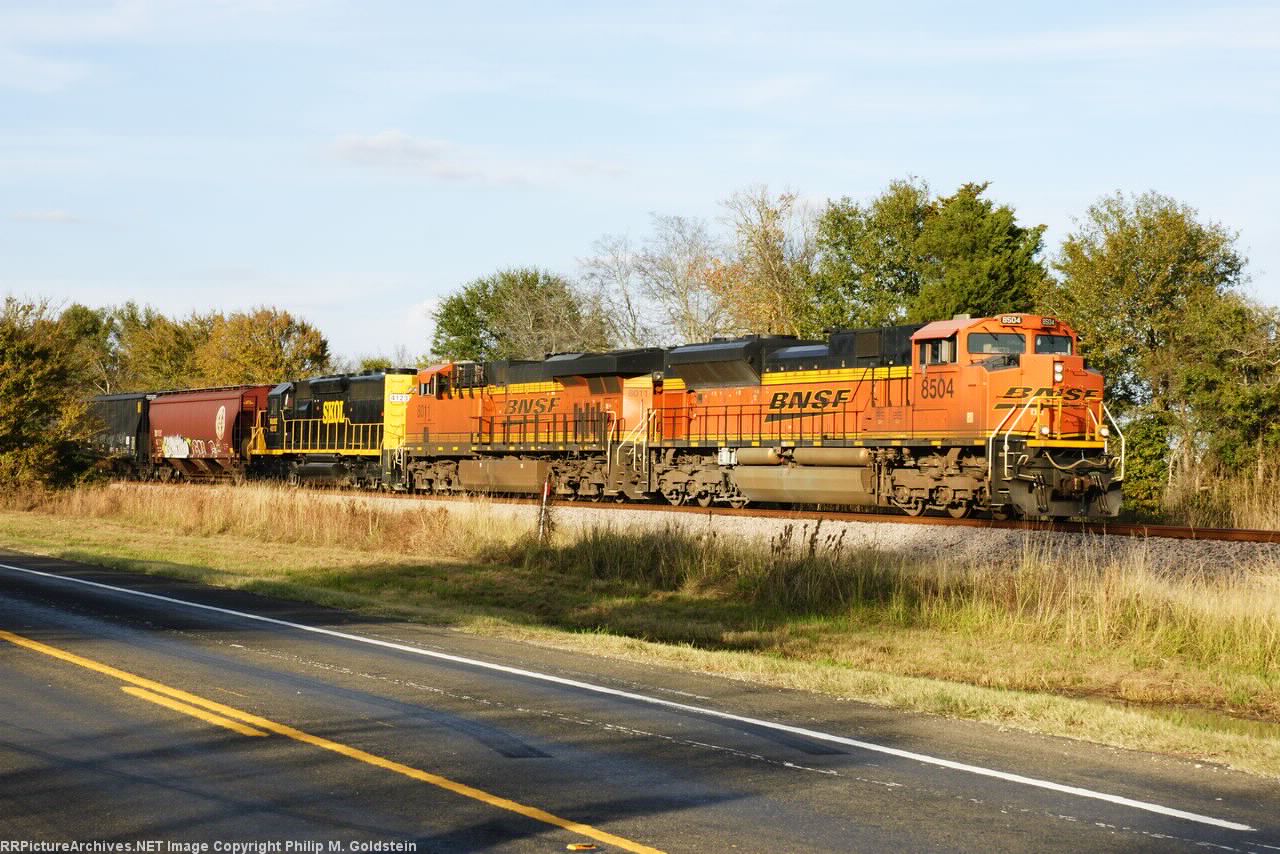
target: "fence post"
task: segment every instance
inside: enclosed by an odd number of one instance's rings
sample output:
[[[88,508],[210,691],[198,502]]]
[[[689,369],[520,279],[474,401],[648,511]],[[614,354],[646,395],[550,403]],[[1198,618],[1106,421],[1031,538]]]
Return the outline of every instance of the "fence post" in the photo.
[[[538,539],[539,543],[544,542],[547,532],[547,522],[549,505],[550,483],[550,475],[549,473],[544,483],[538,523]]]

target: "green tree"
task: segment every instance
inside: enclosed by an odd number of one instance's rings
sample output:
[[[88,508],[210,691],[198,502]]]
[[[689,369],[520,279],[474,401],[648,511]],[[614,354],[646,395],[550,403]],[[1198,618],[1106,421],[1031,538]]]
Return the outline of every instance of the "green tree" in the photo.
[[[889,325],[903,322],[921,289],[924,264],[917,245],[932,208],[928,183],[914,177],[891,182],[887,189],[864,206],[846,197],[830,203],[818,219],[817,232],[818,262],[816,275],[817,301],[822,323],[836,328]]]
[[[267,307],[258,307],[249,312],[236,312],[226,316],[219,314],[212,317],[208,336],[195,352],[195,364],[202,383],[215,386],[260,383],[271,383],[315,375],[327,371],[329,360],[328,342],[318,330],[307,322],[294,318],[289,312]]]
[[[115,310],[114,314],[118,325],[118,351],[120,362],[120,390],[164,390],[196,387],[205,384],[196,362],[196,351],[208,339],[212,326],[212,317],[194,314],[182,321],[171,319],[148,306],[140,307],[131,302]]]
[[[53,317],[45,304],[22,302],[8,296],[0,313],[0,484],[6,488],[60,484],[71,480],[83,463],[79,447],[90,431],[84,416],[85,406],[77,380],[76,342],[68,330]]]
[[[1161,495],[1177,473],[1190,473],[1212,449],[1233,453],[1274,432],[1275,382],[1270,361],[1276,359],[1274,319],[1238,298],[1233,290],[1245,281],[1246,258],[1235,248],[1236,235],[1218,224],[1201,222],[1194,208],[1150,191],[1137,197],[1116,193],[1095,203],[1064,241],[1054,266],[1061,277],[1048,285],[1041,299],[1044,310],[1066,319],[1081,335],[1081,351],[1108,380],[1108,396],[1129,425],[1129,454],[1139,465],[1130,466],[1125,490],[1139,510],[1154,511]]]
[[[1041,251],[1044,225],[1028,228],[1018,225],[1013,209],[984,198],[989,183],[965,183],[951,196],[932,199],[929,186],[917,178],[893,181],[886,190],[865,206],[846,198],[830,203],[819,219],[817,237],[819,256],[816,275],[816,296],[821,322],[829,326],[872,326],[943,319],[961,313],[982,316],[1029,309],[1048,274],[1038,257]]]
[[[121,388],[122,368],[119,350],[119,323],[115,311],[109,308],[93,308],[77,303],[65,308],[58,319],[60,324],[75,344],[75,358],[80,368],[79,378],[86,394],[110,394]]]
[[[1217,223],[1201,223],[1194,208],[1150,191],[1134,198],[1118,192],[1095,203],[1064,241],[1054,265],[1061,279],[1051,283],[1041,300],[1046,310],[1067,319],[1083,336],[1082,351],[1107,378],[1110,393],[1127,404],[1150,407],[1154,412],[1169,412],[1174,405],[1172,364],[1162,357],[1173,354],[1179,360],[1195,359],[1197,354],[1172,348],[1180,330],[1221,296],[1243,283],[1246,258],[1235,248],[1236,235]]]
[[[982,196],[990,183],[967,183],[953,195],[937,200],[926,219],[915,247],[923,261],[920,289],[908,313],[909,320],[921,323],[965,313],[978,317],[1029,310],[1047,278],[1046,267],[1039,261],[1045,225],[1025,228],[1017,224],[1013,210],[1006,205],[998,206]]]
[[[436,326],[432,344],[432,352],[441,358],[478,361],[508,358],[527,359],[542,358],[546,353],[604,349],[609,346],[606,323],[599,302],[579,293],[566,279],[552,273],[532,268],[511,268],[469,282],[458,292],[444,299],[433,315]]]
[[[1280,445],[1280,310],[1259,305],[1233,292],[1201,295],[1188,304],[1185,321],[1174,333],[1173,344],[1151,357],[1151,375],[1169,386],[1171,419],[1177,424],[1178,443],[1175,470],[1191,471],[1201,458],[1234,469],[1250,466]]]
[[[480,361],[498,358],[499,345],[497,332],[492,329],[491,308],[494,276],[487,279],[477,279],[467,284],[457,293],[450,295],[437,306],[432,316],[435,325],[431,348],[433,354],[443,359]]]

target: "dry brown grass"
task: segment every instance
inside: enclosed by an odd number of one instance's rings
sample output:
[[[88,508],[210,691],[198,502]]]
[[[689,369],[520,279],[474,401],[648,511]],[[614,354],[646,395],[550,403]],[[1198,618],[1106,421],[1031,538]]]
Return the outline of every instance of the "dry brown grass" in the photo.
[[[461,512],[411,502],[390,509],[364,495],[300,490],[280,485],[175,487],[119,484],[0,497],[0,507],[71,518],[112,520],[178,536],[214,537],[226,534],[264,542],[325,547],[341,547],[358,551],[406,555],[425,553],[435,557],[470,557],[502,537],[502,529],[486,523],[488,505],[480,501],[463,505]]]
[[[1185,474],[1169,486],[1164,499],[1165,513],[1171,522],[1209,528],[1240,528],[1264,530],[1280,530],[1280,459],[1263,459],[1257,464],[1244,471],[1234,471],[1219,467],[1206,468]]]
[[[1280,723],[1280,566],[1264,565],[1170,575],[1144,550],[1067,549],[1051,539],[1027,539],[1021,552],[980,564],[958,558],[927,560],[900,553],[851,548],[815,527],[792,527],[769,543],[754,543],[672,528],[663,531],[564,527],[545,545],[508,508],[483,502],[436,505],[270,487],[185,489],[120,486],[3,499],[0,543],[364,609],[536,635],[552,627],[692,645],[709,654],[734,650],[753,653],[733,666],[745,673],[758,671],[762,660],[818,667],[811,685],[879,685],[867,698],[931,711],[1032,725],[1033,720],[1077,721],[1070,733],[1125,744],[1046,698],[1086,697],[1175,711],[1188,707]],[[579,641],[596,650],[616,643],[592,633]],[[1210,716],[1193,727],[1222,730]],[[1280,748],[1270,740],[1261,754],[1280,756]]]

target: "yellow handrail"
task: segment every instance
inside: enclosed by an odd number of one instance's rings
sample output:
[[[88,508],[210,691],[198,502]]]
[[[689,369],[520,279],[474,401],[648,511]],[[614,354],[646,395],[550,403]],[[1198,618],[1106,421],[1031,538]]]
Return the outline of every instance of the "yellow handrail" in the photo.
[[[384,425],[380,423],[355,424],[345,419],[341,422],[326,422],[322,419],[284,419],[283,424],[282,450],[289,452],[328,452],[381,450]]]

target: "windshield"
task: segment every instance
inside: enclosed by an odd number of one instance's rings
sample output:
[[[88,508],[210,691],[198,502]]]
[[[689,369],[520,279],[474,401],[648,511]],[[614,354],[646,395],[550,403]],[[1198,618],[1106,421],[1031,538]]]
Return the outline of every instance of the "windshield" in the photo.
[[[1037,334],[1035,340],[1035,353],[1040,354],[1072,355],[1072,340],[1069,336],[1057,335],[1043,335]]]
[[[1006,354],[1021,354],[1026,352],[1026,345],[1025,336],[1020,333],[1001,333],[971,332],[968,337],[968,349],[970,354],[975,355]]]

